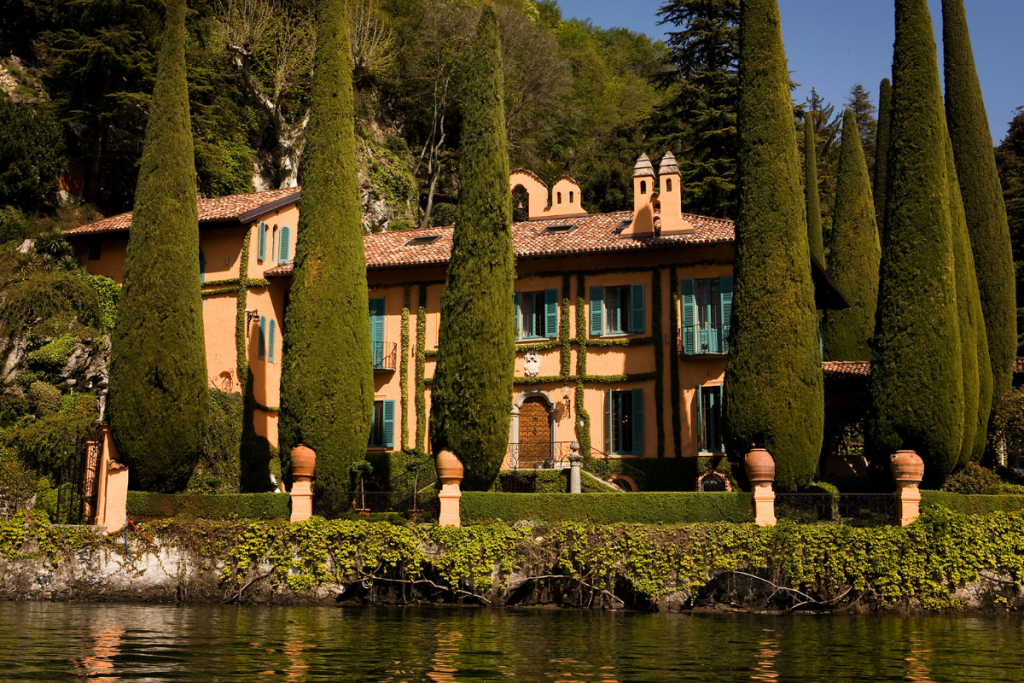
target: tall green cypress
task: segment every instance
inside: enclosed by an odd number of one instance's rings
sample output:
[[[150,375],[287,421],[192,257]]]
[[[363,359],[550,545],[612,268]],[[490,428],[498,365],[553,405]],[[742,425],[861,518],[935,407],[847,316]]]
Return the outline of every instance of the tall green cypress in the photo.
[[[1007,216],[996,165],[993,145],[979,80],[977,75],[963,0],[942,0],[946,114],[976,268],[982,308],[986,325],[994,392],[997,396],[1010,389],[1017,347],[1015,273]]]
[[[804,133],[805,137],[804,154],[805,188],[808,234],[810,253],[817,259],[820,264],[825,265],[825,255],[818,183],[816,143],[813,118],[817,113],[812,110],[805,115]]]
[[[487,489],[496,477],[507,447],[515,361],[514,316],[514,260],[511,236],[512,203],[508,187],[509,165],[505,127],[500,39],[496,12],[489,6],[483,9],[469,67],[469,81],[464,98],[464,120],[461,151],[459,199],[452,250],[442,302],[437,364],[432,386],[430,432],[433,453],[449,448],[465,466],[465,489]]]
[[[877,227],[880,234],[884,234],[884,226],[887,174],[890,138],[892,91],[890,79],[883,79],[880,84],[879,95],[879,111],[875,152],[875,164],[873,178],[873,195]]]
[[[833,228],[830,234],[828,272],[852,305],[848,309],[826,311],[824,322],[825,357],[836,360],[872,360],[871,341],[874,331],[878,289],[878,277],[881,252],[872,199],[868,169],[854,112],[847,108],[844,117]]]
[[[207,376],[199,264],[199,239],[194,159],[185,68],[185,0],[169,0],[142,157],[118,311],[118,323],[112,335],[109,396],[111,424],[116,445],[129,466],[133,486],[146,490],[172,492],[184,488],[203,450],[208,420]]]
[[[281,402],[279,432],[283,470],[288,471],[290,448],[301,442],[317,452],[316,472],[317,504],[325,514],[334,514],[347,503],[340,495],[351,487],[350,465],[364,459],[370,432],[374,389],[368,308],[368,298],[355,137],[351,73],[353,68],[345,0],[319,0],[317,4],[317,41],[313,69],[312,103],[303,164],[302,203],[297,235],[293,278],[283,334]]]
[[[936,52],[927,0],[896,0],[896,10],[891,131],[886,207],[875,339],[875,356],[870,383],[871,408],[868,427],[869,445],[876,457],[883,458],[900,448],[915,449],[924,461],[926,482],[939,485],[958,463],[964,426],[963,371],[956,291],[953,239],[945,148],[946,133]]]
[[[748,0],[743,3],[740,25],[741,38],[739,126],[739,209],[737,222],[733,321],[726,374],[727,398],[725,407],[730,451],[744,453],[755,444],[769,449],[777,463],[776,484],[783,490],[792,490],[810,481],[816,468],[823,440],[823,382],[818,329],[796,136],[790,100],[790,84],[776,0]]]

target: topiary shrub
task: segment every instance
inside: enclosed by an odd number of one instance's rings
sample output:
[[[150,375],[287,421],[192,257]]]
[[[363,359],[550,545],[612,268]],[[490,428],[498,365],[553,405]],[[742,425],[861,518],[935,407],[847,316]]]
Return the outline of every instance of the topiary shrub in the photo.
[[[61,406],[61,393],[55,386],[41,381],[36,381],[31,384],[27,393],[31,405],[37,417],[43,417],[58,412]]]
[[[239,493],[241,472],[240,453],[243,425],[244,402],[241,394],[225,392],[211,387],[208,391],[210,407],[210,419],[203,453],[185,489],[189,493],[218,494]]]
[[[996,473],[973,462],[968,462],[966,466],[949,477],[942,489],[942,491],[963,494],[995,495],[1002,492],[1003,483]]]

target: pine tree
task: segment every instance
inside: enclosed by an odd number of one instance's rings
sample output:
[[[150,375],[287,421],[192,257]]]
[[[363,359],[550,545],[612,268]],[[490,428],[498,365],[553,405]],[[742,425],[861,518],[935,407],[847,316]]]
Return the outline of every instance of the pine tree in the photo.
[[[823,440],[823,383],[819,339],[797,147],[787,67],[776,0],[747,0],[743,4],[740,26],[743,52],[740,68],[739,135],[739,208],[737,226],[733,322],[726,375],[728,398],[725,408],[730,451],[744,453],[755,444],[767,448],[777,461],[776,484],[781,490],[792,490],[810,481],[816,468]]]
[[[852,88],[846,104],[847,108],[853,111],[862,141],[863,155],[867,164],[870,178],[875,166],[876,152],[876,145],[878,130],[878,122],[875,116],[877,110],[871,101],[871,93],[858,83]]]
[[[890,138],[891,110],[891,103],[892,91],[889,79],[882,79],[879,90],[879,110],[876,145],[876,161],[873,174],[873,194],[876,217],[876,222],[880,235],[884,235],[884,226],[888,159]]]
[[[175,492],[184,488],[203,450],[209,416],[206,363],[199,264],[199,239],[195,172],[184,55],[185,0],[169,0],[148,122],[118,308],[118,323],[112,335],[109,396],[111,424],[117,448],[129,466],[133,486],[146,490]]]
[[[805,115],[804,133],[805,137],[804,150],[805,190],[809,246],[811,255],[815,257],[821,265],[826,265],[818,187],[817,159],[813,117],[817,113],[812,111]]]
[[[845,113],[833,229],[830,235],[828,272],[851,303],[851,308],[843,310],[830,310],[825,313],[824,330],[825,357],[832,360],[872,360],[871,341],[874,331],[878,289],[878,276],[881,253],[871,196],[869,173],[861,146],[862,141],[854,112],[848,108]]]
[[[350,465],[365,458],[371,423],[374,388],[368,312],[368,293],[362,228],[351,75],[353,66],[345,0],[319,0],[317,7],[317,44],[314,58],[312,104],[303,163],[304,180],[293,276],[284,330],[279,433],[283,471],[288,472],[291,448],[302,442],[317,452],[316,472],[317,504],[325,514],[336,514],[349,502],[341,495],[352,487]]]
[[[496,477],[507,448],[515,357],[513,290],[514,286],[514,261],[511,237],[512,204],[508,186],[509,166],[504,116],[500,40],[496,12],[486,6],[480,19],[469,70],[470,79],[464,98],[464,119],[461,150],[459,198],[451,258],[448,268],[440,318],[437,365],[432,385],[430,427],[432,452],[450,449],[465,465],[464,487],[470,490],[489,488]]]
[[[1016,299],[1018,303],[1024,303],[1024,107],[1017,109],[1006,136],[996,150],[996,157],[1003,193],[1014,256],[1014,264],[1016,272]],[[1024,354],[1024,306],[1017,309],[1018,354]]]
[[[1002,198],[989,125],[975,65],[963,0],[943,0],[942,7],[947,119],[977,273],[982,308],[986,325],[994,392],[997,396],[1010,389],[1016,354],[1016,306],[1013,258],[1005,205]]]
[[[939,485],[958,463],[964,426],[963,370],[957,306],[952,226],[950,217],[945,147],[945,126],[936,51],[927,0],[896,0],[896,24],[886,214],[880,274],[874,360],[870,382],[871,408],[868,425],[869,448],[879,460],[902,448],[916,450],[924,461],[926,482]]]

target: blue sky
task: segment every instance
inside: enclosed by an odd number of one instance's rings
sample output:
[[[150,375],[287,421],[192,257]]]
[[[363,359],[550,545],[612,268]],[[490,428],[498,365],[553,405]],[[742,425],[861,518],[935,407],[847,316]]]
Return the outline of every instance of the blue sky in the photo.
[[[829,102],[840,108],[854,84],[860,82],[871,92],[876,105],[878,85],[882,78],[890,77],[894,33],[893,0],[779,0],[787,56],[794,80],[802,85],[794,95],[801,102],[813,87]],[[1005,135],[1016,108],[1024,105],[1024,6],[1024,0],[965,0],[975,56],[994,140],[998,143]],[[659,38],[663,37],[665,27],[658,26],[656,13],[663,0],[557,0],[564,17],[590,18],[595,25],[607,28],[621,26]],[[941,60],[941,0],[929,0],[935,26],[937,43]]]

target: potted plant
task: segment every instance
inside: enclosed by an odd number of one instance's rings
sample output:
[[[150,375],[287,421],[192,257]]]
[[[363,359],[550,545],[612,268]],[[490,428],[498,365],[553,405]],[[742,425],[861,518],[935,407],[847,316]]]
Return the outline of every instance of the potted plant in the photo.
[[[358,498],[359,506],[355,508],[355,512],[364,516],[369,516],[370,509],[365,506],[365,477],[373,471],[372,464],[365,460],[355,462],[351,465],[350,470],[353,476],[358,478],[359,490],[359,496]]]
[[[414,521],[424,512],[417,507],[418,485],[420,474],[426,472],[431,468],[432,464],[429,460],[419,457],[408,460],[405,464],[405,472],[413,476],[412,499],[412,508],[408,510],[409,519]]]

